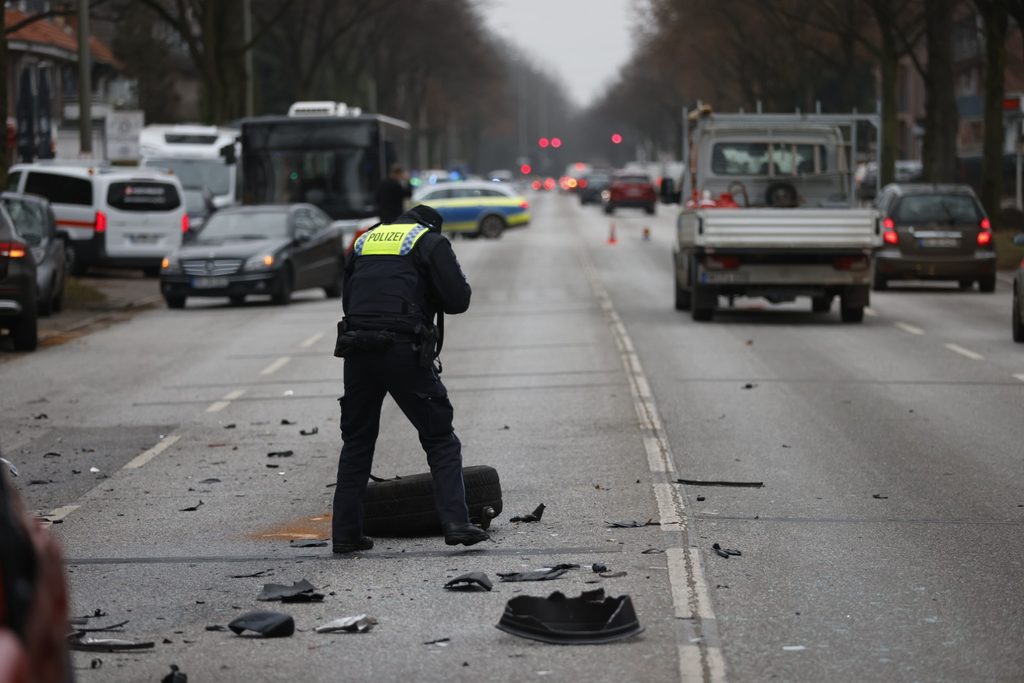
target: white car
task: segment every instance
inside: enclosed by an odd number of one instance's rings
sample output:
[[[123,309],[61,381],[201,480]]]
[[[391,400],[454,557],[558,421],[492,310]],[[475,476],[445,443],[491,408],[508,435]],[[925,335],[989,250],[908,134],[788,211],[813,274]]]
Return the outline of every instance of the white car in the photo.
[[[42,196],[48,199],[56,217],[57,229],[67,238],[69,267],[74,275],[84,274],[90,266],[141,268],[149,275],[158,275],[163,256],[180,246],[189,226],[181,183],[176,177],[165,172],[149,169],[37,162],[33,164],[17,164],[9,171],[8,190]]]

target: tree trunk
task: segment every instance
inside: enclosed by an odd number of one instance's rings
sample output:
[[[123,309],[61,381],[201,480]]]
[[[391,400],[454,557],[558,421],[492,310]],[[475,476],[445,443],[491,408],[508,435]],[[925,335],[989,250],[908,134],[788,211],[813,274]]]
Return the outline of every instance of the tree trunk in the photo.
[[[8,145],[7,127],[8,109],[8,100],[7,96],[8,88],[7,78],[8,68],[7,42],[5,20],[5,12],[0,11],[0,120],[3,124],[2,134],[0,134],[0,187],[6,187],[7,181],[8,168],[11,160]]]
[[[890,27],[882,24],[880,18],[879,23],[881,38],[880,70],[881,74],[881,140],[879,177],[882,187],[895,179],[895,163],[898,147],[898,129],[896,79],[898,61],[895,35]],[[852,154],[856,159],[856,149]]]
[[[929,0],[929,6],[926,16],[926,28],[928,59],[925,77],[926,95],[926,109],[925,132],[923,147],[923,171],[924,179],[931,182],[949,182],[955,180],[956,172],[958,113],[955,93],[952,48],[952,0]]]
[[[999,224],[1002,195],[1002,172],[1004,149],[1004,115],[1002,107],[1004,92],[1005,45],[1008,22],[1006,3],[998,0],[989,4],[987,10],[982,12],[984,21],[985,59],[984,92],[984,131],[981,200],[994,224]]]

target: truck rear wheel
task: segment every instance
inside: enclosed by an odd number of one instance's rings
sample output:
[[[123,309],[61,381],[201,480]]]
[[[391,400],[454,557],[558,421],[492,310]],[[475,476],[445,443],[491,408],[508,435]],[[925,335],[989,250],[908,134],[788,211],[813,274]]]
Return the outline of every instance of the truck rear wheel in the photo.
[[[844,323],[859,323],[863,321],[864,315],[864,307],[850,307],[852,308],[843,307],[841,310],[841,318]]]
[[[677,275],[675,286],[675,310],[680,311],[686,311],[691,309],[691,293],[679,284]]]
[[[826,313],[830,311],[832,302],[832,297],[826,296],[821,296],[819,297],[812,297],[812,311],[816,313]]]

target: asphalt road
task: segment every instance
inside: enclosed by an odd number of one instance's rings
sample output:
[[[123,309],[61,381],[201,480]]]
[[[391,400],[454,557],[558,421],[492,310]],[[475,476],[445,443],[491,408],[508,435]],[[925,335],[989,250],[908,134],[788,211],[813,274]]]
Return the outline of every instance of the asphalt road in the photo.
[[[1024,463],[1020,446],[1024,350],[1009,339],[1009,286],[989,295],[921,285],[873,295],[871,312],[861,326],[811,312],[809,302],[769,307],[745,300],[703,325],[672,309],[670,250],[673,217],[664,206],[656,218],[625,211],[614,217],[617,244],[608,244],[610,218],[561,196],[534,197],[534,223],[497,241],[455,241],[456,251],[475,289],[470,313],[450,320],[443,360],[467,464],[494,464],[502,478],[505,510],[492,526],[495,544],[454,551],[437,539],[378,539],[375,550],[350,558],[288,546],[291,538],[326,538],[337,449],[341,363],[331,356],[339,303],[309,291],[288,308],[195,301],[184,311],[156,310],[0,366],[0,447],[21,469],[19,483],[32,508],[51,517],[66,549],[76,615],[107,612],[95,625],[130,620],[118,636],[154,640],[154,652],[74,656],[80,681],[158,681],[173,661],[196,681],[479,680],[826,681],[1020,680],[1024,675]],[[514,595],[574,594],[598,586],[631,597],[646,632],[629,642],[571,649],[518,639],[492,628]],[[414,433],[391,401],[386,405],[374,472],[386,476],[426,470]],[[584,566],[548,583],[497,583],[492,593],[452,594],[440,587],[464,571],[518,571],[563,562]],[[292,638],[262,641],[204,630],[249,610],[270,608],[291,613],[299,630]],[[329,593],[322,604],[281,606],[254,600],[263,583],[304,579]],[[311,629],[336,617],[366,613],[380,622],[367,634],[318,635]],[[764,481],[763,489],[702,487],[671,483],[677,478]],[[537,525],[508,522],[543,501],[548,509]],[[650,520],[661,526],[608,530],[606,520]],[[603,580],[588,569],[596,561],[627,575]],[[722,559],[710,549],[714,541],[743,555]],[[268,459],[267,452],[294,450],[288,459]]]

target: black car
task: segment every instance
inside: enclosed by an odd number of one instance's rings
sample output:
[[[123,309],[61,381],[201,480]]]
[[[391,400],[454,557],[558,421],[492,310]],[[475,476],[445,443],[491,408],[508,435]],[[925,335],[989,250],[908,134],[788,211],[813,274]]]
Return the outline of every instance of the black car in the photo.
[[[594,204],[599,204],[602,200],[602,192],[609,187],[612,181],[611,173],[593,172],[580,177],[576,191],[581,205]]]
[[[18,233],[6,209],[0,208],[0,329],[7,329],[11,335],[15,350],[30,351],[35,349],[38,341],[37,324],[37,300],[36,267],[29,242]]]
[[[876,204],[880,213],[883,243],[875,258],[874,289],[885,289],[891,280],[900,279],[957,281],[961,288],[970,288],[976,281],[982,292],[993,292],[996,284],[996,255],[990,223],[976,195],[969,186],[960,184],[911,184],[893,183],[881,189]]]
[[[188,296],[228,297],[233,304],[242,304],[248,295],[269,295],[275,305],[289,304],[293,291],[321,287],[329,297],[340,297],[344,264],[344,251],[342,233],[321,210],[310,204],[231,207],[219,210],[208,219],[195,239],[164,258],[161,268],[161,291],[169,308],[184,308]]]
[[[57,229],[55,215],[47,199],[33,195],[5,192],[0,195],[0,199],[7,210],[19,235],[23,237],[30,247],[36,266],[37,290],[37,308],[39,316],[47,316],[62,309],[67,275],[66,242]]]

